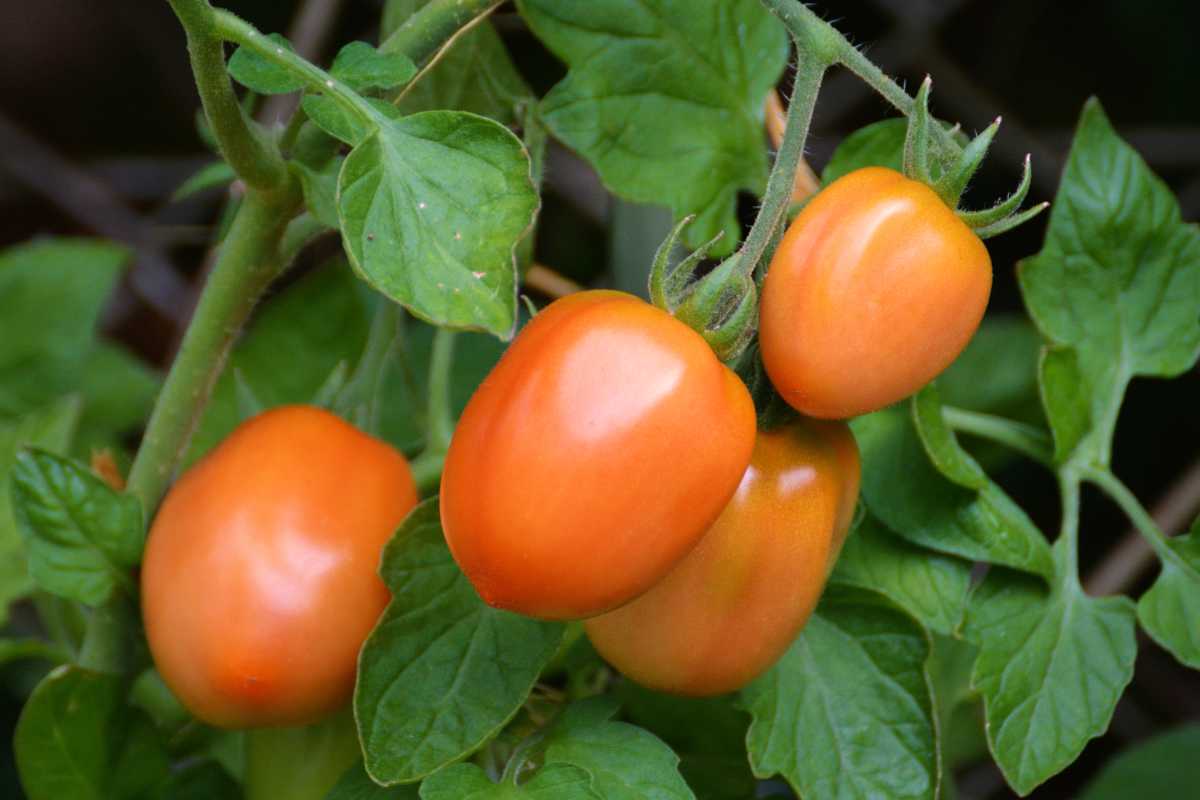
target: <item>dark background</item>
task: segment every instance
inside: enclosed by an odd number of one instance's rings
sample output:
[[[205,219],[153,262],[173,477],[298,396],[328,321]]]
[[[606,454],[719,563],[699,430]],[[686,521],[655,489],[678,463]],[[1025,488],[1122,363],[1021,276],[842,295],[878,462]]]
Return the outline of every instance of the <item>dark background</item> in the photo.
[[[196,99],[181,31],[165,1],[6,0],[0,7],[0,246],[48,234],[107,236],[130,244],[137,259],[105,317],[105,329],[154,364],[164,365],[187,318],[222,191],[173,204],[169,195],[192,172],[213,159],[195,132]],[[888,72],[913,88],[927,72],[934,77],[933,111],[972,132],[1002,113],[1005,122],[985,167],[967,197],[981,206],[1012,190],[1024,153],[1033,153],[1035,181],[1030,201],[1052,199],[1078,110],[1089,95],[1098,95],[1116,126],[1179,195],[1185,220],[1200,219],[1200,52],[1200,4],[1190,0],[1059,2],[1040,0],[864,0],[814,3]],[[1200,505],[1200,382],[1194,372],[1173,382],[1139,380],[1130,390],[1114,450],[1115,470],[1172,533],[1186,525]],[[1135,679],[1105,736],[1090,745],[1076,765],[1035,792],[1034,798],[1071,797],[1112,754],[1149,735],[1200,717],[1200,678],[1142,637]],[[581,161],[552,152],[538,253],[542,262],[587,282],[609,263],[611,204]],[[286,31],[307,55],[328,59],[330,43],[376,38],[381,0],[309,0],[306,30],[296,29],[298,2],[231,0],[223,4],[265,31]],[[1129,568],[1131,555],[1113,556],[1129,527],[1117,509],[1095,494],[1087,494],[1082,525],[1082,569],[1096,587],[1140,593],[1154,572]],[[818,171],[839,139],[855,128],[892,112],[849,74],[836,74],[822,92],[810,144],[810,160]],[[1014,265],[1040,248],[1045,217],[988,243],[995,263],[995,288],[989,313],[1020,312]],[[506,7],[494,18],[523,73],[540,92],[563,73]],[[1045,475],[1018,465],[999,477],[1047,531],[1056,526],[1056,495]],[[994,767],[985,762],[960,774],[961,796],[979,799],[1011,797]],[[17,796],[7,744],[0,760],[0,797]],[[9,730],[21,699],[11,690],[0,698],[0,729]]]

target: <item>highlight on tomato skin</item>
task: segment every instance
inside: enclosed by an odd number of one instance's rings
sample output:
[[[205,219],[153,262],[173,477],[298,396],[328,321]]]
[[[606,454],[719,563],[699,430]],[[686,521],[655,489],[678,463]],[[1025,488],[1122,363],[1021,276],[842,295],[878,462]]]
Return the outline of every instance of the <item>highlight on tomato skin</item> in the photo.
[[[851,524],[859,488],[860,467],[857,447],[846,424],[838,422],[804,420],[758,435],[753,457],[733,498],[695,549],[652,589],[619,609],[585,621],[586,633],[598,653],[625,676],[648,688],[681,695],[704,696],[726,693],[742,687],[769,669],[797,636],[815,608]]]
[[[485,602],[544,620],[584,618],[623,604],[653,585],[696,544],[735,490],[754,448],[755,412],[747,388],[716,357],[700,335],[665,312],[628,294],[589,290],[558,300],[539,313],[523,330],[470,401],[454,433],[441,482],[441,516],[446,539],[457,562]]]
[[[792,223],[772,259],[763,288],[759,339],[763,361],[770,379],[782,397],[800,413],[818,418],[845,419],[878,410],[914,393],[952,363],[978,329],[988,302],[992,279],[991,259],[981,240],[930,187],[886,168],[868,167],[847,174],[819,192]]]
[[[327,411],[309,406],[287,406],[269,410],[247,421],[179,479],[166,496],[150,529],[141,578],[143,611],[150,650],[164,681],[195,716],[212,725],[233,728],[300,725],[314,722],[345,704],[353,690],[359,648],[388,602],[389,594],[377,571],[384,546],[418,498],[406,459],[389,445],[362,432]]]

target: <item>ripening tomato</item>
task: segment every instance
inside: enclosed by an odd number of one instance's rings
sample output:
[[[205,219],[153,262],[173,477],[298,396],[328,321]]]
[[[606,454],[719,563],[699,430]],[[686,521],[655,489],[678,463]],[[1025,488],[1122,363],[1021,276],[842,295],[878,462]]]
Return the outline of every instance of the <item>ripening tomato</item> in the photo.
[[[558,300],[539,313],[523,330],[469,402],[453,436],[441,482],[441,516],[446,539],[457,562],[486,603],[544,619],[581,618],[621,605],[650,587],[695,545],[736,489],[753,447],[756,415],[747,389],[715,356],[701,336],[665,312],[630,295],[611,291],[587,291]]]
[[[712,695],[736,690],[767,670],[784,652],[807,621],[817,603],[853,518],[860,477],[858,450],[845,423],[803,420],[759,435],[750,464],[735,495],[696,548],[659,583],[631,603],[585,622],[586,631],[597,652],[625,675],[648,688],[685,695]]]
[[[358,651],[388,601],[389,592],[377,573],[383,547],[418,498],[408,464],[400,453],[326,411],[307,405],[273,409],[248,420],[178,480],[165,498],[150,531],[142,572],[143,611],[149,645],[163,680],[199,719],[223,727],[287,726],[310,723],[347,702],[353,687]]]
[[[979,237],[927,186],[886,168],[863,168],[842,177],[820,192],[792,223],[772,259],[762,293],[760,343],[763,361],[771,381],[784,399],[804,415],[842,419],[874,411],[910,395],[947,367],[965,347],[982,319],[990,292],[992,276],[990,257]]]

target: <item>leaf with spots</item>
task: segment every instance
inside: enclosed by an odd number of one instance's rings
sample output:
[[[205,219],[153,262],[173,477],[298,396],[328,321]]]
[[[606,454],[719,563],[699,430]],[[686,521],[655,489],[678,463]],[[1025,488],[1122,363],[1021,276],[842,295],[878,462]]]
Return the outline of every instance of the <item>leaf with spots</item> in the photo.
[[[482,330],[504,338],[510,335],[516,322],[516,271],[514,248],[532,223],[539,201],[530,177],[529,159],[520,141],[499,123],[467,112],[431,111],[397,119],[378,118],[378,128],[364,138],[345,159],[338,181],[338,209],[345,248],[355,269],[369,284],[425,320],[441,326]]]

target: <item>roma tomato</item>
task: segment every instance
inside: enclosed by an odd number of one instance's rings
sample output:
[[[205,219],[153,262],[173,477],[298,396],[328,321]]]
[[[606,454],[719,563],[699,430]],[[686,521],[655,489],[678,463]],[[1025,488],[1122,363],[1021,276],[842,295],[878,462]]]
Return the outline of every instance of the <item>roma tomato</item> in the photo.
[[[388,601],[389,593],[377,573],[382,548],[418,498],[408,465],[401,453],[315,406],[288,406],[267,411],[241,425],[213,451],[182,476],[166,496],[150,531],[141,577],[143,610],[149,646],[164,681],[197,717],[214,725],[234,728],[297,725],[314,721],[345,703],[353,688],[358,650]]]
[[[735,495],[695,549],[658,584],[630,604],[585,622],[586,632],[598,652],[623,674],[648,688],[685,695],[712,695],[736,690],[767,670],[789,646],[814,609],[851,523],[858,492],[860,470],[857,447],[845,423],[805,420],[759,435],[750,464]]]
[[[771,261],[761,301],[760,342],[764,365],[779,394],[797,410],[809,416],[842,419],[874,411],[910,395],[947,367],[965,347],[980,323],[988,301],[992,279],[991,262],[984,244],[928,186],[885,168],[863,168],[840,178],[818,194],[792,223]]]
[[[558,300],[539,313],[521,333],[471,399],[455,431],[441,482],[441,517],[446,538],[454,557],[483,599],[494,606],[545,619],[581,618],[618,606],[649,588],[695,545],[737,487],[753,447],[756,415],[747,389],[716,357],[698,334],[663,311],[632,296],[612,291],[587,291]]]

